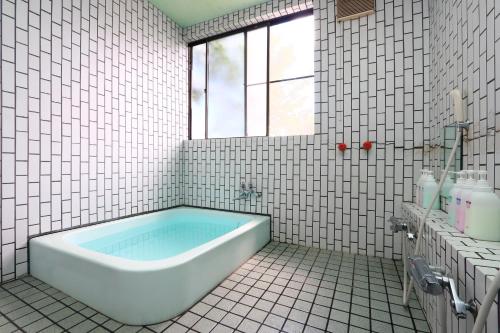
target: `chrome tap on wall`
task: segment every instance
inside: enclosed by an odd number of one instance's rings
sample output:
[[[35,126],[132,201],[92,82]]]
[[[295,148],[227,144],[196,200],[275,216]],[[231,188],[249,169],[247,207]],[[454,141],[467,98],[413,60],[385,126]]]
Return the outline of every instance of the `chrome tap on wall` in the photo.
[[[251,199],[253,195],[254,196],[259,199],[262,195],[262,193],[257,191],[257,188],[250,182],[247,186],[245,182],[242,182],[240,185],[239,193],[238,197],[235,198],[235,200],[244,200]]]
[[[257,188],[250,182],[248,185],[248,189],[249,195],[250,197],[255,196],[256,198],[260,198],[262,195],[262,193],[257,191]]]
[[[456,317],[462,319],[466,318],[467,312],[472,313],[476,318],[477,310],[476,306],[472,300],[466,302],[459,298],[455,283],[453,279],[444,275],[444,270],[440,268],[429,266],[425,258],[421,256],[411,256],[405,259],[408,261],[408,272],[414,279],[416,285],[426,293],[433,295],[439,295],[443,294],[444,290],[448,290],[450,298],[450,303],[452,311]]]
[[[239,200],[244,199],[245,201],[248,197],[248,190],[246,188],[246,184],[243,181],[240,185],[238,198],[237,196],[235,199],[235,200]]]

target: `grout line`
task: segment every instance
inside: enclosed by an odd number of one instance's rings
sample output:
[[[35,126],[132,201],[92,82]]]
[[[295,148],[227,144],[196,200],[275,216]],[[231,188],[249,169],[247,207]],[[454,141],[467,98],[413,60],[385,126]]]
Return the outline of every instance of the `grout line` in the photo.
[[[224,298],[217,295],[214,295],[221,298],[220,300],[219,300],[213,305],[208,304],[203,302],[203,300],[206,296],[211,295],[213,291],[219,287],[220,287],[220,284],[219,284],[210,291],[200,302],[209,306],[212,308],[216,308],[220,310],[224,311],[226,310],[223,310],[219,308],[217,308],[217,304],[219,304]],[[248,274],[253,271],[250,271],[244,275],[237,273],[242,267],[244,265],[249,261],[247,260],[248,261],[244,263],[230,275],[235,274],[246,277],[248,276]],[[193,313],[190,308],[180,315],[176,317],[180,319],[183,315],[189,312]],[[264,247],[264,248],[257,253],[255,254],[258,255],[259,255],[268,245],[272,243],[270,243]],[[205,318],[206,317],[204,316],[199,316],[201,317],[201,318],[197,320],[192,326],[196,325],[197,322],[203,318]],[[177,322],[177,320],[174,320],[176,323],[184,327],[186,327],[186,326],[182,324]],[[264,261],[264,260],[267,256],[260,261],[258,262],[260,263]],[[254,254],[249,260],[253,259],[255,256]],[[255,305],[251,307],[251,309],[255,308]],[[207,319],[213,321],[212,319],[208,318],[205,319]],[[224,280],[225,282],[228,278],[229,280],[229,277],[225,280]],[[226,311],[227,312],[229,313],[231,311]],[[222,320],[225,316],[220,319]],[[244,319],[248,317],[246,316],[245,316]],[[258,299],[260,300],[261,298],[259,297]],[[198,314],[194,313],[195,314],[198,316]],[[249,313],[251,311],[250,309]],[[188,329],[190,328],[188,327],[187,327]],[[275,248],[277,247],[276,245]],[[256,282],[258,281],[257,279]],[[256,304],[258,301],[255,303]]]
[[[217,302],[208,304],[202,300],[195,304],[201,304],[210,309],[202,315],[189,309],[182,314],[161,324],[165,325],[165,331],[175,324],[195,332],[194,328],[203,318],[214,323],[214,327],[222,327],[234,330],[241,330],[243,321],[250,320],[260,329],[271,328],[265,321],[273,315],[282,321],[277,330],[283,330],[287,322],[302,326],[302,330],[316,328],[308,323],[313,313],[326,321],[326,331],[331,321],[335,321],[333,303],[340,288],[350,288],[350,300],[347,323],[338,322],[350,328],[358,327],[355,322],[351,326],[353,301],[354,296],[361,297],[364,292],[368,292],[368,301],[372,300],[370,280],[380,277],[384,280],[375,284],[384,289],[386,300],[389,307],[387,311],[393,330],[397,328],[392,322],[389,298],[395,295],[388,293],[387,286],[388,281],[401,282],[397,261],[386,262],[379,258],[356,255],[346,255],[342,253],[274,242],[271,242],[245,262],[222,282],[212,289],[205,297],[212,295],[217,297]],[[77,314],[85,318],[64,331],[90,320],[98,328],[110,331],[105,323],[116,323],[117,330],[129,327],[113,320],[58,290],[31,277],[18,279],[11,288],[18,289],[17,294],[6,289],[7,292],[15,298],[12,302],[20,301],[31,309],[54,324],[60,327],[60,322]],[[46,295],[34,302],[43,301],[50,297],[54,300],[49,306],[60,303],[63,307],[45,315],[39,309],[35,309],[19,296],[31,290],[35,291],[25,297],[30,297],[40,292]],[[70,315],[56,322],[47,316],[66,309],[71,311]],[[306,317],[303,323],[290,318],[291,310],[306,312]],[[235,327],[231,327],[222,321],[231,314],[242,319]],[[178,321],[188,313],[197,316],[196,320],[187,326]],[[215,308],[223,314],[220,320],[214,320],[207,317],[207,313]],[[249,313],[254,310],[260,310],[264,315],[264,320],[258,321],[250,318]],[[321,307],[329,307],[327,316],[314,313],[314,305]],[[306,311],[294,307],[300,299],[311,307]],[[367,319],[371,328],[371,314],[372,304],[368,303],[368,316],[361,314],[356,315]],[[288,313],[284,315],[272,312],[277,305],[285,307]],[[255,303],[250,306],[240,301],[247,295],[255,299]],[[355,293],[357,280],[366,282],[366,286],[358,286],[364,291],[361,293]],[[101,323],[94,321],[93,317],[99,314],[108,319]],[[264,301],[271,306],[268,310],[262,310],[257,303]],[[316,302],[320,296],[329,299],[327,306]],[[236,301],[228,296],[232,292],[238,292],[241,297]],[[245,315],[234,310],[237,305],[244,306]],[[218,287],[227,292],[222,296],[213,293]],[[86,309],[92,309],[94,313],[90,316],[81,314]],[[148,331],[158,331],[148,325],[141,328]],[[229,308],[220,306],[229,301],[234,304]],[[250,291],[254,288],[262,294],[258,297]],[[290,301],[280,302],[282,296],[291,297]],[[313,296],[311,300],[301,298],[301,294]],[[264,288],[255,285],[260,281],[266,282]],[[416,327],[412,313],[407,318],[412,320],[413,327]],[[333,287],[321,285],[324,282],[332,283]],[[296,292],[296,296],[289,296],[287,291]],[[77,311],[75,305],[85,306]],[[233,286],[225,286],[223,282],[229,282]],[[270,301],[267,293],[273,293]],[[353,279],[357,276],[364,277],[360,279]],[[252,273],[259,275],[256,279]],[[295,282],[300,286],[292,286]],[[281,289],[278,293],[274,288]],[[356,305],[363,306],[358,301]],[[253,279],[245,282],[246,278]],[[311,292],[308,288],[315,289]]]
[[[29,308],[33,308],[27,302],[20,298],[9,290],[4,287],[0,289],[2,289],[4,290],[11,295],[15,297],[25,305],[31,307]],[[33,312],[36,312],[40,314],[45,318],[50,321],[55,325],[63,329],[65,329],[56,322],[47,316],[45,316],[42,312],[37,309],[33,309],[36,310]],[[6,318],[8,318],[8,315],[5,315]],[[17,327],[17,324],[16,325]]]
[[[321,276],[320,281],[318,285],[318,289],[315,294],[312,302],[311,303],[311,309],[308,314],[305,323],[305,327],[309,321],[310,316],[312,312],[312,308],[314,307],[314,301],[316,300],[321,283],[325,274],[324,275],[324,271]],[[335,288],[333,291],[334,295],[332,295],[332,299],[331,304],[333,304],[334,297],[336,290],[337,283],[335,283]],[[326,325],[324,329],[326,330],[328,326],[329,321],[329,317],[325,319],[327,319]],[[330,252],[328,258],[327,263],[332,256],[332,252]],[[337,275],[336,282],[338,281],[338,276],[340,275]],[[330,316],[331,310],[331,305],[330,308],[329,314]],[[314,268],[314,263],[311,267],[311,271],[313,266]],[[314,262],[315,262],[317,261],[317,256]],[[340,270],[340,265],[339,267],[339,272]]]
[[[19,326],[5,314],[1,311],[0,312],[0,316],[2,316],[7,319],[8,323],[10,323],[18,329],[22,331],[23,331],[21,327]],[[2,326],[7,325],[5,324],[1,326],[0,327],[1,330]]]
[[[23,282],[27,284],[48,296],[37,301],[51,297],[55,301],[45,306],[49,306],[53,304],[58,302],[64,305],[65,307],[61,309],[56,310],[47,314],[41,314],[47,318],[51,315],[66,308],[70,308],[74,312],[79,314],[85,318],[85,320],[89,320],[95,323],[100,327],[105,323],[109,321],[109,319],[104,322],[100,324],[91,319],[92,317],[101,313],[96,310],[73,298],[50,286],[46,289],[52,289],[57,290],[56,294],[61,293],[65,295],[66,297],[59,299],[55,298],[54,295],[49,294],[44,290],[40,289],[37,285],[35,285],[28,281],[23,280]],[[76,303],[80,303],[86,306],[83,309],[89,308],[97,312],[90,317],[85,315],[80,312],[82,310],[76,310],[70,306]],[[74,300],[74,302],[70,304],[67,304],[61,300],[66,299],[66,298],[70,298]],[[75,314],[73,312],[71,315],[60,320],[61,321],[70,317]],[[75,326],[80,324],[82,322],[78,322],[78,323],[67,329],[69,329]],[[109,331],[109,329],[102,327],[103,328]]]

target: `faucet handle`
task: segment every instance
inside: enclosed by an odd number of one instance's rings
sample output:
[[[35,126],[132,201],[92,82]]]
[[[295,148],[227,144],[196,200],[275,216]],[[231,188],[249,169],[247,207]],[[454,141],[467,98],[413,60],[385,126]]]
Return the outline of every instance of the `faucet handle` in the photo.
[[[411,256],[406,259],[408,264],[407,265],[408,274],[412,277],[418,287],[426,293],[434,295],[438,295],[443,292],[443,288],[438,278],[435,273],[431,269],[428,264],[426,260],[423,256]]]
[[[240,187],[241,190],[245,190],[246,189],[246,185],[245,182],[241,182]]]
[[[398,218],[394,216],[393,216],[389,218],[389,222],[391,223],[390,228],[393,233],[397,233],[401,231],[406,231],[408,230],[408,226],[406,222],[403,218]]]
[[[248,189],[251,190],[255,189],[254,188],[254,186],[251,181],[248,185]]]

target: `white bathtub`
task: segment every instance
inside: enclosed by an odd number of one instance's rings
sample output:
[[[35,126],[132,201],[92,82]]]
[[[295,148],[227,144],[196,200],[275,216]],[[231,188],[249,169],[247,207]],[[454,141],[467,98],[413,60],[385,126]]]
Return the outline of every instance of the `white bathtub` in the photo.
[[[29,242],[31,275],[49,284],[110,317],[123,323],[134,325],[152,324],[167,320],[181,313],[189,308],[250,257],[270,241],[270,220],[268,216],[254,215],[184,207],[164,211],[130,217],[114,221],[33,238]],[[195,219],[202,221],[209,221],[209,225],[222,224],[221,228],[226,228],[223,221],[239,221],[235,229],[181,253],[174,253],[184,247],[181,243],[172,250],[174,254],[163,259],[154,257],[158,256],[157,252],[120,252],[116,250],[117,255],[103,253],[89,248],[98,247],[100,251],[106,251],[102,245],[109,238],[120,247],[123,242],[136,242],[137,238],[121,239],[130,234],[135,235],[134,230],[148,230],[155,226],[165,226],[169,223],[175,224],[182,229],[184,219],[193,225],[199,222],[190,222]],[[155,239],[155,246],[164,247],[161,239]],[[152,242],[147,240],[142,245],[149,247]],[[147,255],[153,255],[153,260],[147,259]],[[154,229],[150,234],[154,236]],[[141,234],[141,239],[146,237]]]

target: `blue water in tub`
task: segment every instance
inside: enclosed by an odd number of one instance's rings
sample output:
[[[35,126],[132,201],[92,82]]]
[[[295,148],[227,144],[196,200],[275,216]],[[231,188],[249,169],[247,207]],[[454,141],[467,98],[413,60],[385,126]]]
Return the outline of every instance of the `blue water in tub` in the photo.
[[[100,237],[97,228],[91,232],[98,236],[86,237],[84,233],[79,238],[88,240],[77,241],[78,245],[89,250],[128,259],[142,261],[163,259],[174,256],[194,248],[234,230],[251,220],[251,216],[214,211],[191,209],[182,208],[182,209],[144,215],[137,217],[130,218],[130,226],[124,227],[120,223],[117,232],[106,230],[107,227],[117,229],[116,226],[109,226],[103,225],[103,231],[108,234]]]

